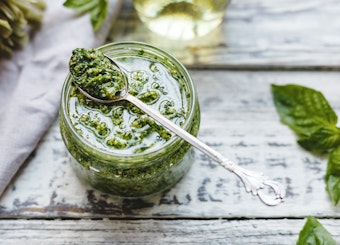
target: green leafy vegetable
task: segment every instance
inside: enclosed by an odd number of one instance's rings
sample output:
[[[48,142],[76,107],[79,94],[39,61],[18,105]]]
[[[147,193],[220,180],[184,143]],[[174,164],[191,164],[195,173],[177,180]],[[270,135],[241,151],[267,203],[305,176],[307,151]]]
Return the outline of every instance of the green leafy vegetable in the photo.
[[[328,165],[326,173],[326,187],[330,197],[334,204],[335,205],[339,202],[340,198],[340,147],[338,147],[332,152],[331,153],[329,158]]]
[[[71,8],[77,11],[82,14],[89,13],[90,13],[90,18],[92,26],[94,31],[97,31],[101,26],[104,22],[107,16],[108,10],[108,0],[66,0],[63,5],[66,7]]]
[[[274,98],[274,102],[277,108],[283,122],[292,128],[296,132],[305,136],[309,136],[324,125],[335,125],[337,122],[337,116],[324,97],[320,92],[306,87],[291,84],[282,86],[272,85],[272,90]]]
[[[280,116],[282,122],[286,124],[299,135],[298,142],[301,146],[310,151],[319,153],[330,152],[326,176],[326,187],[329,195],[334,205],[337,205],[340,199],[340,129],[336,127],[337,121],[337,116],[321,92],[305,87],[298,85],[291,84],[282,86],[272,85],[272,90],[274,99],[274,103]]]
[[[300,231],[299,236],[297,243],[297,245],[336,245],[336,241],[332,238],[331,234],[319,223],[315,217],[308,217],[306,222],[302,230]]]
[[[11,57],[14,49],[20,48],[24,46],[27,41],[29,37],[29,28],[36,28],[40,26],[42,21],[43,13],[44,8],[45,9],[45,0],[1,0],[0,3],[0,57]]]
[[[286,124],[300,136],[298,143],[307,150],[322,152],[329,151],[340,145],[340,129],[336,127],[337,121],[337,116],[323,95],[318,91],[302,86],[290,84],[282,86],[272,85],[272,90],[276,107],[281,118],[282,122]]]
[[[298,143],[306,149],[312,151],[323,151],[321,152],[327,151],[336,147],[340,144],[340,132],[338,128],[333,125],[326,125],[322,126],[314,132],[309,136],[305,137],[301,137],[298,141]]]

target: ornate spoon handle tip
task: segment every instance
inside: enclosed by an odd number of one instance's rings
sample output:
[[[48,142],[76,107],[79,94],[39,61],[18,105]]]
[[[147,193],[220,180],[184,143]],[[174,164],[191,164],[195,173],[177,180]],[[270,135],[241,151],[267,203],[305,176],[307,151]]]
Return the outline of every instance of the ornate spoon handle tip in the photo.
[[[247,192],[251,192],[253,195],[257,195],[262,202],[267,205],[272,206],[277,205],[282,202],[285,196],[285,189],[280,183],[275,181],[269,180],[269,178],[261,173],[247,170],[234,164],[233,162],[225,158],[220,164],[226,169],[236,174],[240,178],[244,185]],[[271,195],[263,193],[263,191],[266,187],[270,189],[275,192]]]

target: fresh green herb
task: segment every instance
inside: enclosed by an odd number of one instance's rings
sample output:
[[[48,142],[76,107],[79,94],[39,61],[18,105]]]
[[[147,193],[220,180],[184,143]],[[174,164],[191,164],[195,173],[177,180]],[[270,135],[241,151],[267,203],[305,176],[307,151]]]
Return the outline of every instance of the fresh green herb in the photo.
[[[335,205],[339,202],[340,198],[340,147],[338,147],[333,151],[331,152],[328,163],[326,174],[326,187],[330,197],[334,204]]]
[[[275,104],[282,122],[289,126],[293,130],[297,133],[299,137],[298,142],[301,146],[310,151],[320,153],[331,152],[326,175],[326,187],[330,197],[335,206],[340,201],[340,129],[336,127],[337,121],[337,116],[321,92],[302,86],[291,84],[282,86],[272,85],[272,90]]]
[[[336,241],[332,238],[331,234],[319,223],[315,217],[308,217],[306,222],[303,228],[300,232],[299,237],[297,243],[297,245],[336,245]]]
[[[323,128],[334,128],[337,122],[337,116],[321,93],[312,89],[297,85],[290,84],[282,86],[272,85],[272,90],[275,104],[282,121],[290,127],[290,128],[303,137],[303,138],[306,143],[307,138],[314,139],[313,134],[317,133],[320,135]]]
[[[108,10],[108,0],[66,0],[63,5],[66,7],[71,8],[77,11],[82,14],[86,13],[90,13],[90,18],[92,26],[94,31],[97,31],[101,26],[104,22],[107,16]]]

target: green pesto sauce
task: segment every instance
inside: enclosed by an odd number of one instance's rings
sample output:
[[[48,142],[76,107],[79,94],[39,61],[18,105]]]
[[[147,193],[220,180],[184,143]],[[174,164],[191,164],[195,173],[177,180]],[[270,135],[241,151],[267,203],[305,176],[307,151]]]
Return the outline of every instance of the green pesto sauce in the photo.
[[[120,101],[110,105],[98,104],[88,99],[73,86],[69,100],[69,116],[73,125],[79,134],[91,144],[96,147],[108,152],[124,154],[138,153],[161,146],[172,137],[172,133],[164,128],[131,103],[126,101]],[[155,109],[172,121],[179,125],[183,124],[188,113],[187,102],[187,91],[181,78],[177,76],[177,72],[167,70],[166,67],[155,59],[139,57],[121,57],[114,60],[127,71],[128,87],[129,93],[137,97],[144,102]],[[86,67],[85,60],[82,66]]]
[[[116,94],[125,88],[125,82],[123,78],[123,74],[114,66],[111,63],[104,55],[102,52],[95,49],[90,49],[78,48],[72,51],[72,55],[69,62],[70,73],[71,73],[75,83],[86,92],[92,96],[96,98],[105,100],[114,99]]]

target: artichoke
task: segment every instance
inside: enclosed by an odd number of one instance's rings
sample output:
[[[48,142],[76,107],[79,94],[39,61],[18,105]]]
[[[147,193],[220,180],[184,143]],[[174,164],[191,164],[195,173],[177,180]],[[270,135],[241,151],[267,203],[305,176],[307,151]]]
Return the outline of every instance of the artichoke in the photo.
[[[13,53],[13,50],[24,46],[27,41],[29,37],[29,30],[32,28],[36,28],[40,26],[42,22],[43,12],[46,6],[44,0],[1,0],[0,3],[0,57],[11,57]]]

